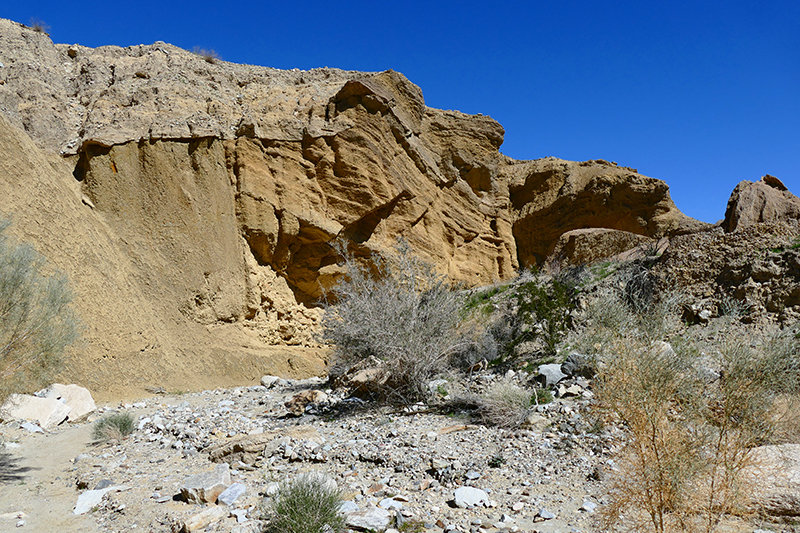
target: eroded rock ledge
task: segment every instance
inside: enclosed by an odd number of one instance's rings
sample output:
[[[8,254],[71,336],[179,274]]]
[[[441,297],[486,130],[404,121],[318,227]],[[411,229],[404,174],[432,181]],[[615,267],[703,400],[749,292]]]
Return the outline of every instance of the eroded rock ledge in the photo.
[[[264,345],[314,346],[311,330],[318,314],[312,305],[340,272],[328,243],[337,236],[349,239],[360,254],[391,249],[398,235],[452,279],[472,287],[512,277],[520,267],[541,263],[565,232],[598,227],[652,238],[686,233],[705,226],[679,212],[670,199],[666,183],[604,161],[577,163],[553,159],[517,161],[500,154],[504,130],[493,118],[427,108],[420,89],[397,72],[366,73],[327,69],[283,71],[205,58],[167,44],[91,48],[52,43],[47,35],[7,20],[0,20],[0,140],[6,148],[0,209],[14,216],[18,232],[50,255],[72,279],[85,320],[109,322],[110,302],[125,302],[121,318],[89,335],[88,359],[144,359],[198,352],[228,354],[238,346],[257,351]],[[177,345],[172,330],[202,325],[204,333],[184,333],[191,346]],[[120,341],[113,347],[101,338],[111,330]]]

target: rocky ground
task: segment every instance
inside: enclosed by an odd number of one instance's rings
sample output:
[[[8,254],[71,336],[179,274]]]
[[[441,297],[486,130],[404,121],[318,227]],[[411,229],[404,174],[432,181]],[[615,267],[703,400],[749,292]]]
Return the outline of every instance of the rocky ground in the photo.
[[[129,404],[102,407],[89,421],[74,425],[63,424],[48,433],[30,432],[17,423],[1,426],[5,441],[0,490],[0,531],[176,531],[261,532],[265,509],[279,484],[303,472],[321,472],[334,479],[347,495],[350,523],[378,530],[395,527],[414,531],[468,531],[587,532],[597,530],[597,511],[604,501],[603,478],[613,466],[614,433],[596,430],[588,409],[592,392],[573,388],[575,395],[538,407],[524,429],[513,431],[473,424],[466,415],[378,408],[353,399],[343,400],[329,390],[297,417],[288,413],[285,402],[303,391],[325,389],[320,379],[300,381],[266,380],[267,385],[178,395],[160,395]],[[118,410],[135,416],[137,430],[122,442],[93,443],[92,421]],[[217,476],[233,489],[222,496],[230,505],[189,503],[203,498],[203,489],[211,493]],[[757,525],[734,523],[729,531],[754,531]],[[497,378],[486,375],[473,380],[475,387]],[[212,463],[211,457],[232,463]]]

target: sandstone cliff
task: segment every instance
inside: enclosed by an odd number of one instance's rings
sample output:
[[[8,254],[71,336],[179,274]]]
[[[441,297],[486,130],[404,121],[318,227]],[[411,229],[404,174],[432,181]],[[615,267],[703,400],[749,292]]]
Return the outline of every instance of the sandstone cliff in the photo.
[[[326,69],[285,71],[223,62],[164,44],[96,48],[53,44],[47,36],[10,21],[0,19],[0,141],[3,147],[0,210],[14,218],[14,229],[70,276],[87,329],[86,343],[77,349],[69,371],[73,380],[117,394],[150,385],[176,389],[220,384],[218,373],[251,380],[261,372],[322,372],[324,367],[310,333],[318,312],[312,306],[339,271],[328,243],[337,236],[349,239],[361,254],[390,249],[398,235],[455,281],[474,286],[512,277],[518,268],[542,262],[566,231],[596,227],[655,237],[685,233],[703,225],[676,210],[665,183],[603,161],[576,163],[558,160],[516,161],[499,154],[505,131],[492,118],[427,108],[420,89],[397,72],[365,73]]]

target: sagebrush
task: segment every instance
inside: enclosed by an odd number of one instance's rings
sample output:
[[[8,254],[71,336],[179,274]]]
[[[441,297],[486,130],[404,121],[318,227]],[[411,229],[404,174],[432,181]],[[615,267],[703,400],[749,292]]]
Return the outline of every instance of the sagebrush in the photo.
[[[282,484],[267,509],[270,523],[267,530],[271,533],[338,533],[344,530],[345,520],[339,509],[343,499],[343,494],[334,481],[319,473],[311,472],[299,475],[293,481]]]
[[[328,293],[323,320],[322,340],[334,347],[332,377],[358,362],[374,357],[381,361],[387,379],[380,392],[389,401],[405,404],[426,399],[430,393],[427,383],[446,368],[457,353],[475,341],[471,331],[462,324],[461,317],[463,298],[435,268],[414,255],[407,243],[399,240],[394,255],[387,257],[373,255],[369,261],[360,261],[349,252],[344,245],[337,245],[336,249],[342,259],[346,276]]]
[[[60,370],[65,349],[78,338],[78,322],[70,306],[72,296],[65,277],[56,271],[46,276],[47,267],[44,258],[28,245],[14,243],[4,233],[10,222],[0,220],[0,403],[12,393],[36,390],[49,383],[56,372]]]

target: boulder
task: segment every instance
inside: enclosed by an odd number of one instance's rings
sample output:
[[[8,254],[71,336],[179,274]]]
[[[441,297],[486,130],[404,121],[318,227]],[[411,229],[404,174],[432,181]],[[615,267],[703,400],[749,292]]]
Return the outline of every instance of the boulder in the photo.
[[[64,385],[56,383],[44,390],[41,396],[45,398],[50,398],[62,401],[71,409],[68,415],[67,420],[74,423],[83,422],[96,410],[96,405],[89,390],[74,384]]]
[[[658,241],[647,236],[626,231],[602,228],[588,228],[568,231],[560,236],[556,242],[553,251],[549,254],[548,262],[559,263],[563,266],[578,265],[586,265],[631,251],[638,248],[643,251],[641,255],[645,255],[648,246],[655,251]]]
[[[316,390],[307,390],[295,395],[284,404],[285,406],[293,416],[303,416],[305,409],[308,405],[327,401],[328,395],[322,391]]]
[[[563,373],[560,364],[546,364],[544,365],[540,365],[537,370],[538,374],[535,379],[540,382],[543,387],[551,387],[567,377],[567,375]]]
[[[5,420],[34,421],[43,429],[48,430],[65,421],[69,416],[71,408],[60,400],[49,398],[42,398],[28,395],[12,394],[0,408],[0,415]]]
[[[212,525],[227,517],[230,511],[224,506],[212,506],[192,516],[182,523],[180,530],[181,533],[190,533],[203,530]]]
[[[474,487],[462,486],[455,490],[454,497],[455,505],[460,508],[469,508],[481,506],[487,506],[489,502],[489,495],[484,491]]]
[[[227,463],[217,464],[214,470],[192,475],[186,478],[180,490],[182,496],[185,501],[191,503],[215,503],[220,495],[231,485],[230,469]]]
[[[800,516],[800,444],[784,444],[757,447],[753,450],[750,465],[744,474],[746,484],[752,491],[748,507],[773,516]]]
[[[73,515],[79,515],[88,513],[101,502],[106,494],[110,492],[118,492],[128,490],[128,487],[122,486],[110,486],[104,488],[92,490],[88,490],[80,494],[73,510]]]
[[[770,175],[765,175],[759,182],[741,181],[734,189],[728,202],[724,220],[722,225],[726,232],[732,232],[744,227],[758,223],[771,222],[784,222],[790,219],[800,219],[800,198],[791,193],[779,179]]]
[[[565,361],[561,364],[560,369],[563,374],[568,377],[573,376],[580,376],[589,379],[593,378],[597,371],[597,369],[593,359],[589,356],[575,352],[571,352],[568,356]]]
[[[663,181],[638,174],[636,170],[601,160],[573,162],[550,157],[533,161],[512,161],[502,169],[508,180],[514,238],[521,266],[540,265],[553,251],[562,235],[570,231],[591,228],[603,228],[654,238],[690,233],[712,226],[693,219],[680,212],[671,199],[668,185]],[[637,241],[636,237],[616,233],[600,232],[580,237],[605,243],[615,251]]]

